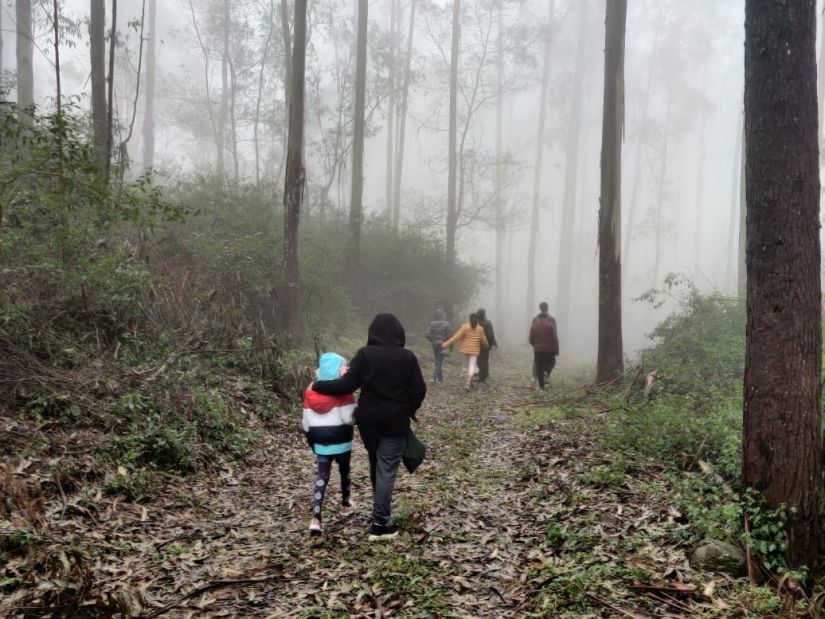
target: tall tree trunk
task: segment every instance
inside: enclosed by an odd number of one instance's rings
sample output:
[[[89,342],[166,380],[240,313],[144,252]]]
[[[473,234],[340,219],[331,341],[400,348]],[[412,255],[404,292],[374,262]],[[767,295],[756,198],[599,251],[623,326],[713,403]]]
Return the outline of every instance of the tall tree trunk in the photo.
[[[60,30],[59,23],[60,17],[58,4],[58,0],[53,0],[53,11],[52,16],[53,34],[54,64],[56,83],[56,112],[59,118],[62,114],[62,94],[60,56]],[[62,160],[62,148],[58,155]]]
[[[229,64],[230,74],[230,87],[229,110],[230,132],[233,161],[234,182],[237,187],[240,180],[239,175],[239,159],[237,129],[236,106],[237,79],[234,64],[230,58]]]
[[[821,8],[819,23],[820,37],[820,44],[818,68],[818,100],[819,106],[818,110],[820,122],[820,143],[825,142],[825,122],[821,122],[825,117],[825,3]]]
[[[449,124],[448,153],[449,160],[448,167],[448,184],[446,234],[446,255],[450,276],[454,276],[454,269],[456,261],[456,238],[458,218],[457,195],[457,171],[458,164],[457,141],[457,105],[458,91],[457,86],[461,31],[461,0],[453,0],[452,38],[451,49],[450,78]],[[452,313],[452,303],[449,302],[448,313]]]
[[[113,108],[114,110],[114,77],[115,55],[117,36],[117,0],[112,0],[111,4],[112,10],[111,9],[112,18],[109,45],[109,62],[107,84],[108,91],[107,96],[106,147],[104,165],[104,181],[108,184],[110,176],[114,141]]]
[[[91,108],[93,131],[93,138],[100,164],[100,171],[104,170],[107,140],[106,136],[107,118],[106,91],[105,16],[105,0],[91,0],[90,13]]]
[[[283,77],[285,102],[290,101],[290,96],[289,89],[292,82],[291,72],[292,70],[292,62],[291,55],[292,51],[289,9],[287,0],[281,0],[280,4],[281,32],[284,60],[283,59],[284,73]],[[288,132],[284,129],[283,142],[283,148],[285,154],[287,150]],[[286,129],[287,123],[283,123]]]
[[[503,0],[498,0],[496,8],[497,16],[497,29],[496,60],[497,70],[496,129],[495,139],[496,145],[495,194],[496,192],[495,207],[495,310],[497,318],[501,320],[503,316],[504,255],[505,226],[504,209],[503,170],[503,131],[504,69],[504,11]]]
[[[217,172],[221,182],[224,181],[226,169],[225,158],[225,145],[229,100],[229,30],[230,0],[224,0],[223,5],[222,30],[223,34],[223,45],[221,57],[221,103],[218,121],[218,129],[216,138],[217,156]]]
[[[156,32],[157,12],[157,0],[148,0],[148,22],[147,57],[146,61],[144,115],[142,132],[143,144],[143,172],[151,171],[154,166],[155,146],[154,116],[157,36]]]
[[[739,179],[739,225],[737,286],[738,298],[745,299],[747,292],[747,267],[746,263],[747,225],[747,204],[746,181],[746,161],[747,157],[744,132],[743,127],[743,137]]]
[[[366,76],[368,24],[368,0],[358,0],[356,65],[355,78],[355,91],[353,132],[351,197],[349,217],[349,230],[345,261],[347,275],[354,286],[360,285],[359,275],[360,271],[360,247],[363,210],[362,202],[363,184],[363,165],[365,118]]]
[[[303,162],[304,122],[304,96],[306,41],[306,18],[307,0],[295,0],[294,11],[294,49],[291,55],[292,64],[290,75],[288,110],[289,118],[288,140],[284,195],[283,269],[286,280],[286,330],[293,343],[299,339],[301,327],[300,319],[299,256],[298,246],[299,234],[299,223],[304,194],[305,174]]]
[[[31,0],[16,0],[16,52],[17,74],[17,106],[20,113],[20,119],[23,124],[30,125],[33,119],[29,113],[34,104],[33,55],[33,36]]]
[[[737,275],[739,247],[737,236],[737,230],[740,224],[739,220],[741,208],[740,201],[740,195],[742,180],[743,130],[743,120],[741,116],[740,118],[734,155],[734,164],[732,172],[730,212],[728,232],[727,251],[726,288],[736,290],[738,279]]]
[[[582,98],[585,56],[587,46],[588,0],[579,0],[579,29],[577,43],[577,52],[574,70],[573,83],[567,126],[567,136],[564,189],[558,262],[557,299],[556,307],[559,327],[561,331],[569,330],[571,283],[573,271],[574,233],[580,140],[581,136]]]
[[[603,384],[622,374],[623,368],[621,261],[620,251],[621,227],[621,174],[622,142],[624,119],[624,70],[627,0],[612,0],[607,3],[605,26],[605,52],[604,97],[601,164],[601,191],[599,221],[599,326],[597,372],[596,383]]]
[[[142,0],[141,5],[141,9],[138,52],[138,59],[136,73],[136,84],[134,96],[132,103],[132,109],[129,121],[128,130],[120,143],[120,156],[119,183],[122,188],[126,167],[130,161],[128,150],[128,145],[133,135],[140,95],[141,78],[143,62],[143,54],[145,38],[146,14],[146,4],[147,0]]]
[[[660,173],[658,183],[656,206],[655,239],[655,251],[654,262],[652,270],[651,288],[659,284],[660,269],[662,260],[662,246],[664,234],[663,217],[666,184],[669,159],[669,140],[672,100],[668,93],[667,107],[663,135],[663,148],[662,146]]]
[[[823,497],[821,395],[821,313],[819,213],[820,192],[816,79],[816,12],[814,0],[783,3],[781,11],[771,0],[747,0],[745,19],[745,119],[747,215],[747,313],[744,397],[743,486],[760,492],[771,509],[788,505],[787,534],[787,563],[792,569],[804,565],[814,569],[822,562],[823,533],[820,509]]]
[[[394,232],[398,233],[400,222],[400,206],[403,164],[405,147],[405,134],[407,114],[408,97],[411,78],[411,64],[413,48],[413,40],[415,20],[416,0],[411,0],[408,35],[403,78],[402,95],[399,113],[399,129],[396,147],[395,169],[393,177],[394,185],[392,224]]]
[[[550,65],[554,11],[554,0],[548,0],[548,19],[545,30],[544,49],[542,69],[541,88],[538,113],[539,117],[536,139],[536,147],[533,180],[532,208],[527,259],[526,311],[529,316],[534,313],[536,304],[535,281],[537,250],[539,231],[539,216],[541,200],[541,180],[543,172],[543,157],[546,137],[547,101],[549,86]]]
[[[386,168],[385,177],[385,210],[388,222],[392,220],[393,206],[392,202],[393,194],[393,175],[395,144],[395,136],[394,132],[395,126],[397,70],[397,31],[400,18],[400,8],[397,0],[390,0],[390,49],[388,65],[388,79],[389,95],[387,101],[388,109],[387,120]]]
[[[273,5],[270,10],[269,23],[269,28],[261,58],[258,81],[258,85],[253,126],[253,137],[255,153],[255,170],[256,186],[259,192],[261,188],[260,167],[260,150],[259,131],[260,117],[263,89],[265,70],[270,46],[274,31],[274,26],[275,18]]]

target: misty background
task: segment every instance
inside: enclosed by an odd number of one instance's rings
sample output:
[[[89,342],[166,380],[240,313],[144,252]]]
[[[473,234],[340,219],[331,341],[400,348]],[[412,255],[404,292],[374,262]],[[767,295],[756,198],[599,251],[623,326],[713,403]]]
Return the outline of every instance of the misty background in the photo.
[[[468,310],[484,305],[505,343],[523,344],[538,302],[546,299],[559,322],[562,358],[587,361],[595,359],[597,336],[597,234],[603,81],[604,3],[597,0],[503,1],[504,55],[501,104],[504,193],[495,196],[496,128],[498,89],[496,60],[497,2],[463,2],[458,118],[464,205],[458,231],[459,259],[484,267],[487,280]],[[630,354],[647,344],[646,335],[673,307],[673,300],[659,307],[638,298],[673,272],[687,275],[700,290],[736,294],[743,81],[744,1],[636,0],[630,3],[627,24],[625,137],[623,152],[623,310],[625,351]],[[214,0],[158,0],[155,109],[155,174],[165,185],[215,168],[215,139],[209,108],[221,103],[222,3]],[[305,126],[307,185],[305,209],[346,221],[349,200],[356,4],[351,1],[320,0],[309,3]],[[271,188],[273,210],[282,209],[285,116],[280,2],[250,0],[231,3],[230,55],[235,149],[226,147],[227,174],[241,181]],[[401,224],[443,236],[447,180],[447,122],[451,2],[416,1],[400,210]],[[398,137],[398,75],[404,68],[411,3],[401,0],[394,39],[390,1],[370,3],[367,84],[367,133],[364,162],[364,205],[367,215],[386,216],[388,125]],[[70,0],[62,3],[61,71],[64,100],[86,110],[90,107],[89,2]],[[121,0],[118,4],[114,110],[122,139],[133,114],[143,1]],[[42,108],[53,106],[55,86],[48,4],[35,3],[35,101]],[[572,144],[576,144],[572,233],[568,243],[572,274],[568,306],[558,296],[564,195],[569,192]],[[2,0],[2,90],[14,96],[14,6]],[[501,199],[506,215],[503,306],[496,312],[494,202]],[[541,179],[535,299],[527,300],[527,258],[536,175]],[[546,32],[550,37],[545,133],[538,136]],[[129,144],[133,177],[141,173],[142,137],[137,129]],[[137,97],[135,125],[142,126],[145,88]],[[421,316],[420,325],[406,324],[408,331],[420,332],[430,316]],[[536,146],[543,145],[541,168],[536,169]],[[396,87],[389,82],[389,66],[396,66]],[[390,120],[389,102],[394,91],[396,107]]]

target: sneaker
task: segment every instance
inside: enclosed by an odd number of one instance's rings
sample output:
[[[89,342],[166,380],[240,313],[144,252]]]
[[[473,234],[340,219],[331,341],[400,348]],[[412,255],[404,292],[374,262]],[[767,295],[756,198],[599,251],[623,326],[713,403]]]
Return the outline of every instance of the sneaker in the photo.
[[[341,516],[348,516],[352,514],[356,509],[357,505],[354,499],[349,499],[347,504],[342,505],[340,512]]]
[[[370,528],[368,537],[369,541],[379,541],[392,540],[398,536],[398,530],[397,526],[391,524],[389,525],[381,525],[373,524]]]
[[[320,520],[316,518],[313,518],[310,523],[308,529],[310,533],[314,535],[318,535],[322,534],[323,530],[322,524]]]

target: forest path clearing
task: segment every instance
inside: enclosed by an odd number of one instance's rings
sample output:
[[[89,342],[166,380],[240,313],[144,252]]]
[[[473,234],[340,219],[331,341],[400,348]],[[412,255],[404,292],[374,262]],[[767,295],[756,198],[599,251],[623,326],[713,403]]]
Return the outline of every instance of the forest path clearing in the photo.
[[[357,438],[353,458],[354,497],[359,507],[349,518],[338,515],[338,475],[335,467],[325,507],[325,534],[315,538],[307,533],[315,461],[298,429],[299,415],[280,415],[278,430],[267,432],[247,460],[186,478],[168,477],[148,502],[129,502],[92,492],[50,506],[51,532],[66,547],[86,548],[84,563],[92,568],[94,587],[132,613],[141,607],[143,619],[151,617],[669,617],[722,616],[734,609],[718,598],[737,591],[736,580],[716,580],[716,594],[702,594],[702,575],[690,574],[678,533],[686,521],[670,502],[671,489],[659,465],[629,461],[604,451],[598,441],[600,409],[573,417],[563,401],[580,398],[575,387],[554,382],[549,391],[538,395],[529,385],[527,359],[515,366],[496,356],[490,385],[463,394],[456,360],[450,363],[447,384],[431,386],[416,431],[429,448],[427,460],[415,475],[399,472],[393,513],[403,532],[393,543],[369,543],[366,535],[371,503],[366,453]],[[89,607],[89,613],[72,617],[101,617],[99,607]],[[682,585],[684,575],[698,585]]]
[[[546,527],[533,499],[541,492],[533,470],[523,457],[527,431],[512,422],[512,405],[529,390],[522,374],[521,385],[493,383],[464,395],[457,379],[442,385],[431,385],[416,431],[429,448],[426,464],[414,475],[400,472],[394,500],[394,514],[403,534],[392,543],[369,543],[365,538],[371,503],[366,453],[357,439],[353,459],[354,496],[359,508],[348,518],[336,514],[340,497],[337,471],[334,467],[325,507],[325,534],[317,539],[306,533],[315,460],[298,433],[270,437],[266,448],[239,470],[225,471],[218,480],[196,482],[191,488],[191,504],[164,515],[152,535],[163,559],[143,575],[152,604],[164,604],[196,587],[218,580],[248,578],[251,582],[220,585],[169,611],[162,616],[312,617],[323,616],[431,616],[502,617],[515,615],[525,599],[527,561],[540,558]]]

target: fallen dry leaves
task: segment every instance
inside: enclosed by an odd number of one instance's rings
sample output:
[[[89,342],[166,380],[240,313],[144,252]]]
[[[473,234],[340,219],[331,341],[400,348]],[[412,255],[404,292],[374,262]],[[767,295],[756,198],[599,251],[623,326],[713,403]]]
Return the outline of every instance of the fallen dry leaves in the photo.
[[[327,500],[324,537],[314,539],[306,534],[314,462],[298,430],[298,419],[284,419],[277,431],[266,433],[251,457],[190,478],[164,477],[151,500],[137,503],[102,495],[92,475],[85,486],[54,493],[30,517],[42,519],[43,545],[34,556],[12,557],[0,569],[4,596],[0,601],[0,615],[6,617],[355,617],[665,617],[722,616],[733,604],[723,600],[729,583],[693,575],[685,560],[685,549],[667,542],[667,533],[682,516],[670,505],[652,502],[636,481],[657,476],[656,467],[632,469],[618,483],[600,484],[598,475],[614,458],[602,452],[590,434],[560,422],[533,426],[519,422],[520,411],[553,402],[523,402],[530,392],[523,378],[527,366],[508,369],[497,359],[492,384],[464,396],[457,380],[432,387],[416,431],[429,446],[428,461],[415,475],[399,474],[394,511],[405,532],[393,545],[369,545],[365,535],[371,499],[364,451],[358,444],[354,456],[356,514],[342,518],[335,509],[339,495],[334,481]],[[6,471],[5,488],[19,503],[25,483],[46,483],[45,463],[20,460]],[[42,477],[28,475],[29,467]]]

